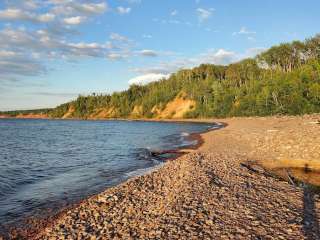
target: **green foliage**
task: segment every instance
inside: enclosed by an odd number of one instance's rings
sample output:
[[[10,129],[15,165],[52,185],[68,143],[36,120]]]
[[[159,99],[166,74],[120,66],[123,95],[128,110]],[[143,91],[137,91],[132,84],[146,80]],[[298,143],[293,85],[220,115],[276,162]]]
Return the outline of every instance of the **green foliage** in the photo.
[[[154,108],[163,110],[167,104],[179,95],[195,101],[197,105],[183,116],[190,118],[207,117],[254,116],[262,116],[280,114],[288,114],[293,115],[320,112],[320,35],[302,42],[297,41],[273,47],[252,59],[246,59],[228,66],[220,66],[208,64],[203,64],[196,68],[181,70],[171,75],[169,79],[151,83],[144,86],[132,85],[128,90],[121,92],[116,92],[110,95],[99,95],[79,96],[75,101],[61,105],[54,109],[48,111],[49,116],[59,118],[69,112],[71,117],[86,119],[103,109],[113,109],[113,117],[126,118],[131,116],[133,109],[137,106],[141,111],[139,117],[151,118],[156,116]]]
[[[0,114],[6,115],[9,116],[14,117],[20,114],[24,115],[31,114],[47,114],[53,109],[36,109],[32,110],[24,110],[8,111],[4,111],[0,112]]]
[[[67,111],[68,111],[70,103],[65,103],[67,104],[63,104],[53,109],[49,112],[49,116],[53,118],[62,118]]]

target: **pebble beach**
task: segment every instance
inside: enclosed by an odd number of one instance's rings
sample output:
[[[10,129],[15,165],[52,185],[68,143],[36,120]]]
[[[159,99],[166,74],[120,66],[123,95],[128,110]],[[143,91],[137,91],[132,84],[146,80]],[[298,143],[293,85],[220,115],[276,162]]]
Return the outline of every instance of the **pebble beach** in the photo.
[[[227,124],[224,128],[202,134],[203,144],[198,148],[174,160],[167,162],[160,167],[145,175],[133,178],[126,182],[83,201],[78,205],[58,215],[52,222],[41,229],[25,237],[29,239],[192,239],[320,239],[319,223],[320,219],[320,196],[308,188],[299,186],[273,176],[262,167],[264,163],[300,159],[311,161],[320,160],[320,135],[319,114],[296,117],[235,118],[228,119],[210,120]],[[250,168],[250,163],[258,163],[255,168]]]

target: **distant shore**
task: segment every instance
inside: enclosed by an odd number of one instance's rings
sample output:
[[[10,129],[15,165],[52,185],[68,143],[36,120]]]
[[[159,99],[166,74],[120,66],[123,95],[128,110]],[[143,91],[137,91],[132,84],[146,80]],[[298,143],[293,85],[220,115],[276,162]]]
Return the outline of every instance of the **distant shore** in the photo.
[[[4,115],[0,115],[0,119],[50,119],[47,115],[39,114],[28,114],[22,115],[24,114],[20,114],[16,116]]]
[[[130,239],[134,238],[145,239],[195,239],[199,238],[220,239],[250,238],[273,239],[318,239],[320,216],[320,197],[308,187],[302,188],[274,177],[267,171],[270,166],[280,166],[284,159],[293,164],[298,159],[311,164],[320,159],[320,127],[318,123],[320,115],[315,115],[292,117],[235,118],[214,120],[200,120],[204,122],[225,122],[228,126],[222,129],[201,134],[204,143],[198,148],[172,162],[171,160],[158,169],[146,175],[134,178],[118,186],[109,189],[84,201],[77,206],[60,214],[48,225],[39,226],[38,231],[27,237],[37,239],[72,239],[81,237],[87,239],[111,238]]]
[[[22,114],[15,116],[5,115],[1,115],[0,113],[0,119],[38,119],[67,120],[81,120],[88,121],[86,120],[93,121],[106,121],[110,120],[112,121],[116,120],[127,121],[146,121],[167,122],[189,122],[208,123],[212,123],[212,119],[206,118],[196,118],[192,119],[188,118],[170,118],[172,119],[164,118],[91,118],[87,119],[75,118],[52,118],[46,115],[42,114],[28,114],[22,115]]]

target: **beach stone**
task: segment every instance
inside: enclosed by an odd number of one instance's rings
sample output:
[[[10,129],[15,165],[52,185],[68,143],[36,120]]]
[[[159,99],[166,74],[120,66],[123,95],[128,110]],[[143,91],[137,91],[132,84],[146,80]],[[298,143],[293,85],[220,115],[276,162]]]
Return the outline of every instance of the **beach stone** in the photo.
[[[260,165],[250,169],[241,165],[264,160],[277,161],[284,158],[289,159],[320,159],[320,148],[319,125],[307,123],[320,119],[320,115],[308,115],[299,117],[236,118],[217,120],[228,123],[227,127],[217,131],[213,131],[203,134],[204,144],[198,149],[180,157],[173,161],[168,161],[156,171],[143,176],[136,177],[120,185],[107,190],[82,202],[74,208],[58,217],[52,225],[39,233],[39,239],[55,239],[59,236],[72,236],[72,239],[306,239],[306,234],[312,239],[319,239],[314,227],[316,220],[320,223],[320,204],[318,195],[314,195],[313,202],[315,219],[305,220],[304,189],[269,175]],[[309,232],[304,232],[307,227]]]

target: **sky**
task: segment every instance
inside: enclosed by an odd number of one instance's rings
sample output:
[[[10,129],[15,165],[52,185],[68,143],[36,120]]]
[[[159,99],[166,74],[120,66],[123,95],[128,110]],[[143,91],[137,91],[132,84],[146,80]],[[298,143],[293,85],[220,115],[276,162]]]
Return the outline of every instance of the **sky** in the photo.
[[[252,57],[270,47],[279,43],[305,39],[320,33],[319,25],[320,21],[320,0],[266,0],[262,1],[248,0],[105,0],[0,0],[0,110],[15,110],[53,107],[76,98],[80,94],[102,93],[104,94],[127,89],[132,84],[143,84],[165,78],[180,69],[194,67],[202,63],[221,64],[225,65],[248,57]]]

